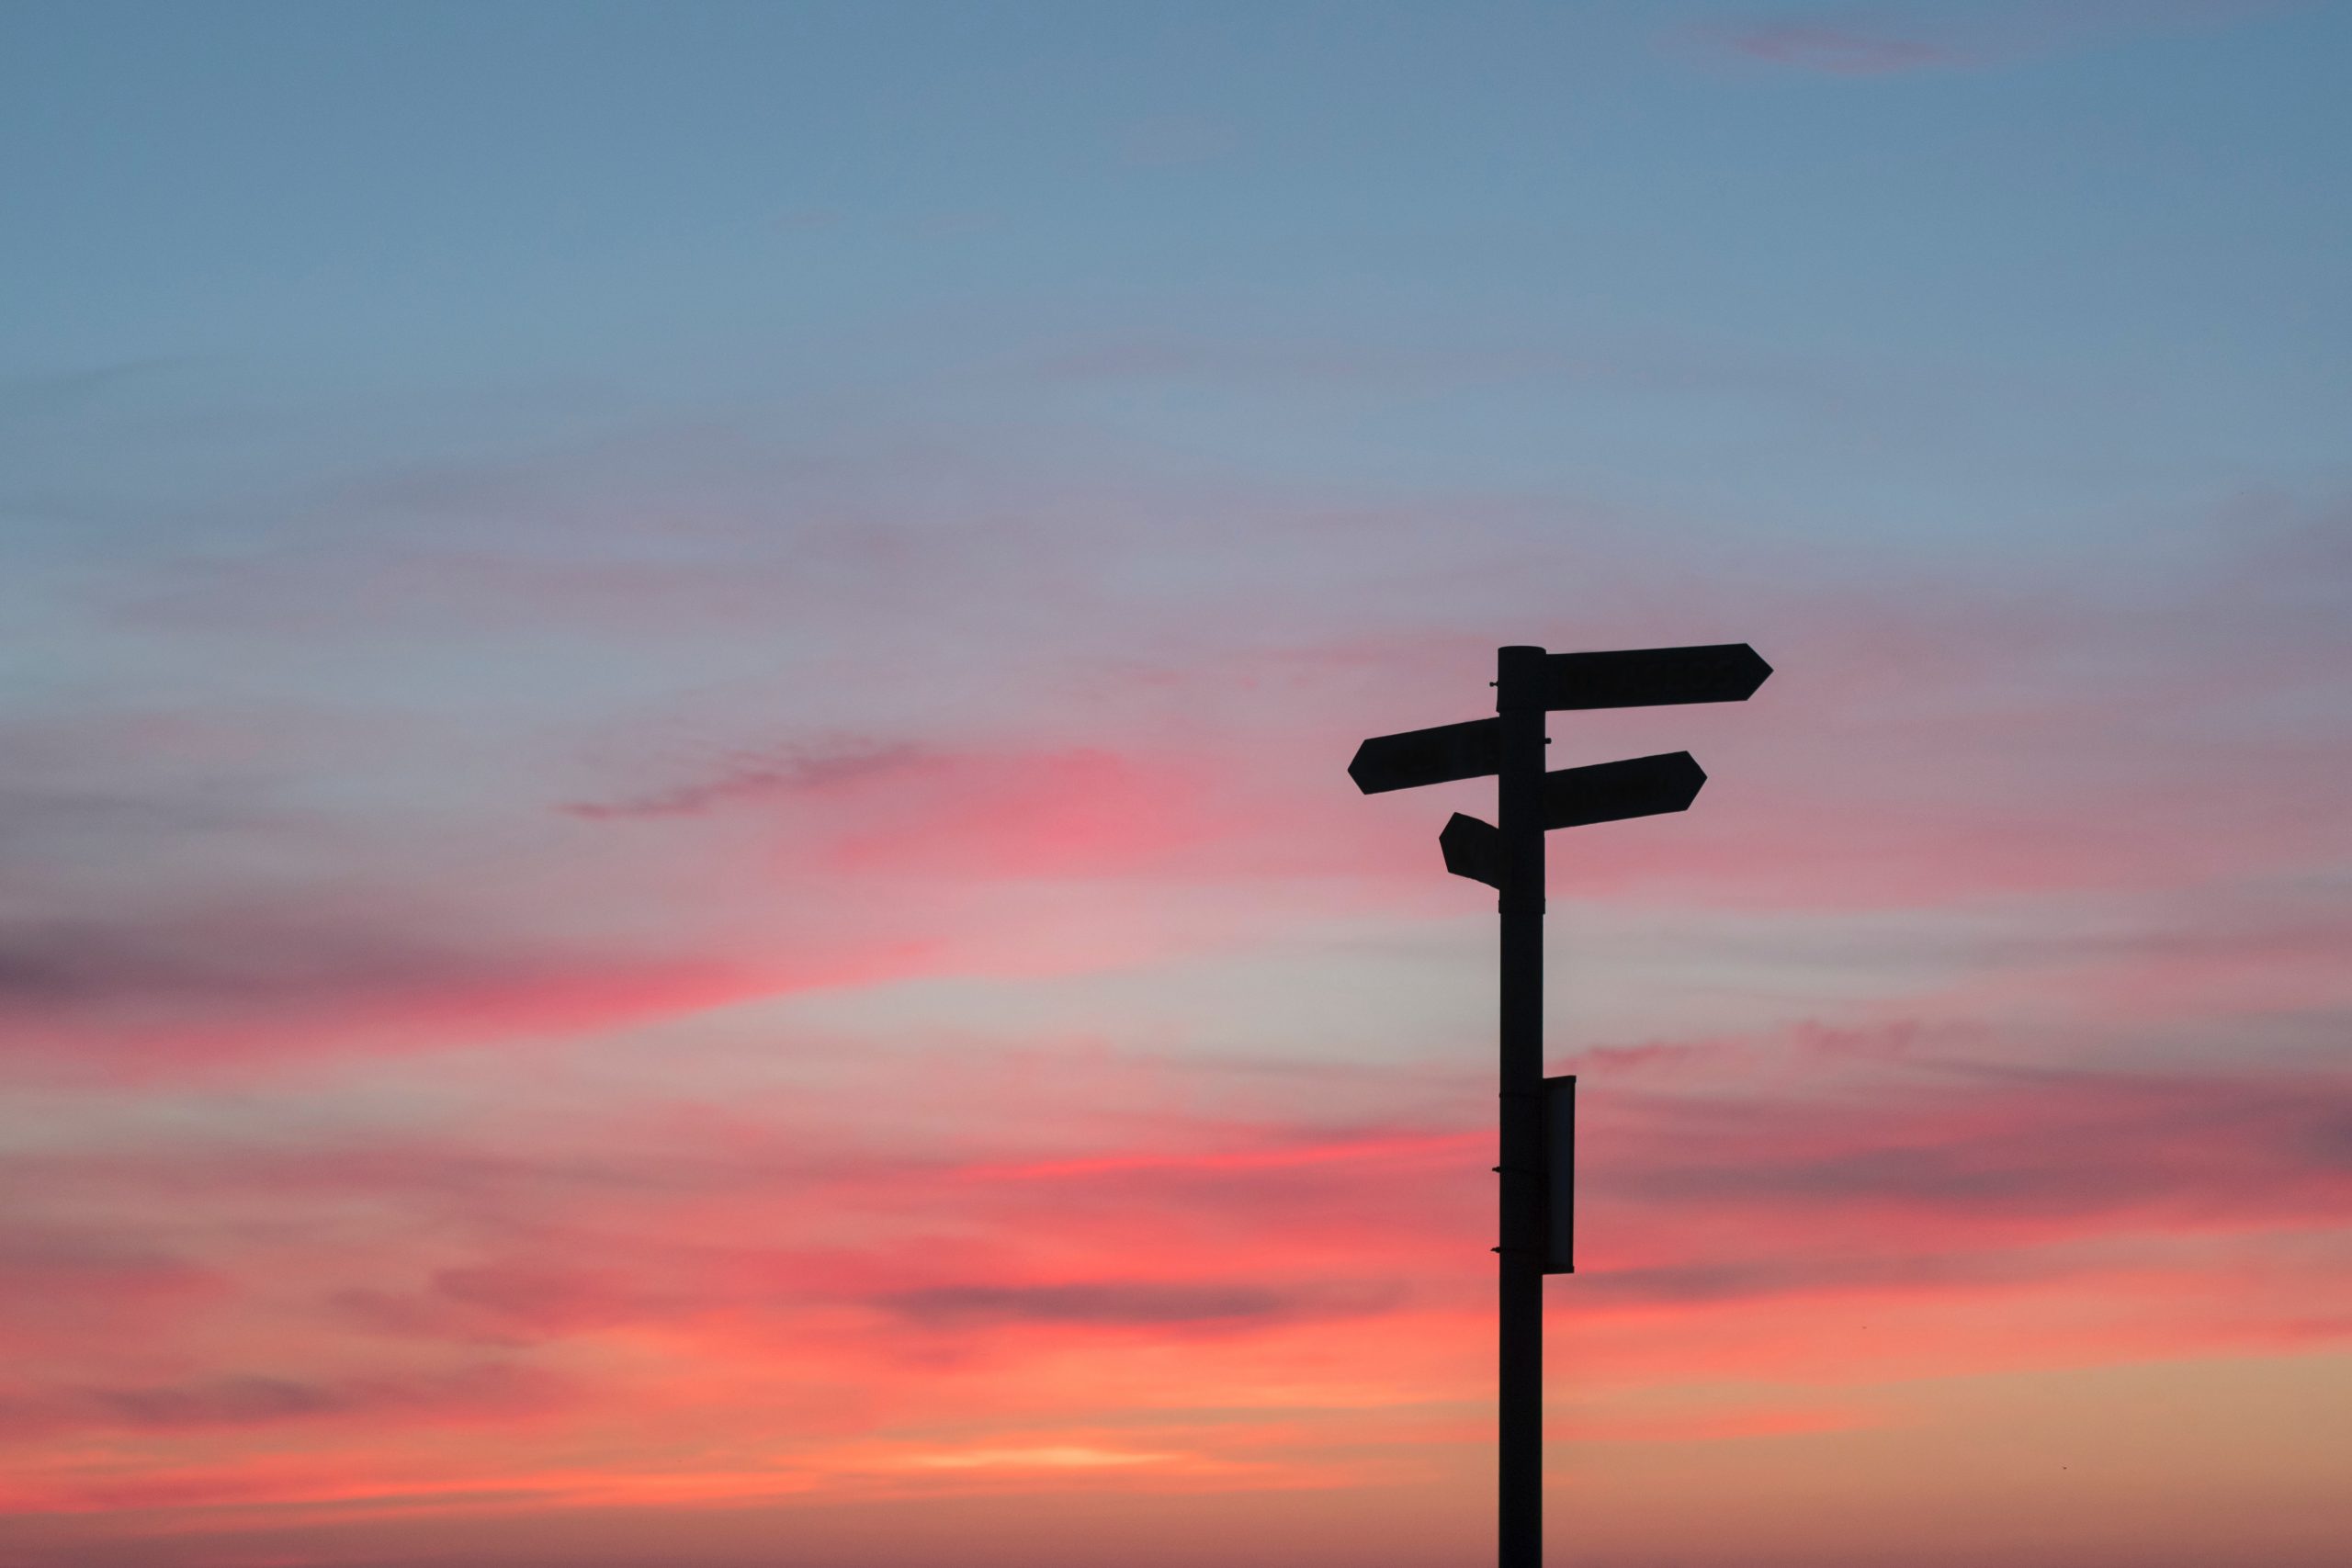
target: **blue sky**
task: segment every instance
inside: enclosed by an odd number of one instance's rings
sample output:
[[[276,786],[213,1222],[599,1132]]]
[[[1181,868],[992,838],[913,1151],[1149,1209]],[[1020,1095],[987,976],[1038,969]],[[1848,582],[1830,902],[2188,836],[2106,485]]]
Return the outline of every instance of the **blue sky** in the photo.
[[[1240,474],[1421,487],[1569,484],[1785,525],[1792,506],[1879,537],[1975,538],[2030,509],[2035,531],[2168,488],[2332,479],[2346,346],[2332,297],[2345,249],[2339,7],[1918,7],[1827,13],[1825,26],[1952,51],[1952,62],[1864,76],[1743,55],[1739,42],[1809,18],[1725,7],[609,7],[130,8],[17,8],[6,73],[17,353],[31,375],[147,370],[154,397],[334,421],[333,442],[246,436],[272,471],[412,444],[541,443],[615,422],[760,412],[803,400],[1025,445],[1045,428],[1197,452]],[[140,467],[179,491],[190,475],[164,449]]]

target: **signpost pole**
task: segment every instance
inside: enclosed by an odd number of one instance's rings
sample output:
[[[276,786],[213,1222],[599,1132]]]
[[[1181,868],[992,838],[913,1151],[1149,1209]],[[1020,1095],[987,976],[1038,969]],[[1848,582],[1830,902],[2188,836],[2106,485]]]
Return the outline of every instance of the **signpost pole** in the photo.
[[[1536,646],[1509,646],[1498,649],[1496,716],[1370,738],[1360,745],[1347,770],[1360,790],[1369,795],[1495,774],[1498,779],[1497,824],[1456,812],[1438,835],[1447,871],[1498,888],[1499,899],[1498,1371],[1498,1568],[1541,1568],[1543,1540],[1543,1282],[1546,1272],[1572,1272],[1574,1076],[1554,1080],[1548,1100],[1543,1070],[1545,832],[1689,808],[1706,776],[1687,751],[1546,771],[1547,712],[1747,700],[1771,670],[1746,643],[1550,654]]]
[[[1500,839],[1499,939],[1498,1532],[1498,1568],[1541,1568],[1543,1527],[1543,1289],[1547,1230],[1543,1084],[1544,922],[1545,886],[1544,761],[1545,736],[1544,649],[1517,645],[1498,649],[1496,693],[1499,727],[1498,825]]]

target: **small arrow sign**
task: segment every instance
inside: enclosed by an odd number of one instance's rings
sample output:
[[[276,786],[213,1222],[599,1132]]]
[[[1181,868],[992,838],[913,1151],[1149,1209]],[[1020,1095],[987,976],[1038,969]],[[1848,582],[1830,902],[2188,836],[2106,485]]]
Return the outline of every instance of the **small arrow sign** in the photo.
[[[1440,834],[1440,842],[1447,870],[1452,874],[1479,881],[1500,891],[1502,874],[1501,835],[1498,829],[1479,818],[1454,813]]]
[[[1550,772],[1544,775],[1543,795],[1544,824],[1547,830],[1686,810],[1691,805],[1707,777],[1689,752],[1681,751]]]
[[[1747,643],[1737,643],[1679,648],[1551,654],[1543,661],[1544,706],[1551,710],[1585,709],[1742,701],[1753,694],[1772,670]]]
[[[1347,770],[1362,792],[1368,795],[1496,773],[1499,767],[1499,720],[1491,717],[1370,739],[1363,742]]]

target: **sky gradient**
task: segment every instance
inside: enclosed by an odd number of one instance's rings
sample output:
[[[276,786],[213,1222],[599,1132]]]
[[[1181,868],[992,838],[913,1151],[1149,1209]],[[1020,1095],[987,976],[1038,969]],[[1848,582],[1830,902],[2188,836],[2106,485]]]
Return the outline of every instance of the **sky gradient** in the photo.
[[[2265,3],[1375,5],[21,5],[0,6],[0,1568],[1176,1568],[1225,1562],[1437,1568],[1491,1551],[1492,895],[1442,872],[1435,832],[1483,784],[1362,798],[1342,771],[1363,736],[1479,716],[1495,649],[1752,641],[1778,673],[1747,705],[1555,716],[1555,766],[1688,747],[1711,776],[1690,813],[1554,837],[1550,1070],[1582,1074],[1581,1272],[1549,1291],[1551,1561],[1581,1568],[2329,1568],[2352,1535],[2352,8]]]

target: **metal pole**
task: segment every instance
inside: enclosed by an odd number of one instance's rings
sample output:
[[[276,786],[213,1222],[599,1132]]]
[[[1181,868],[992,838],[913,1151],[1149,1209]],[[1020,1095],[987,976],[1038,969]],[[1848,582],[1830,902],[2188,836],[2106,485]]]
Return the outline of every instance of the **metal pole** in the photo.
[[[1545,741],[1544,649],[1518,646],[1498,649],[1497,698],[1500,734],[1498,811],[1504,869],[1499,901],[1499,1002],[1498,1473],[1498,1568],[1540,1568],[1542,1553],[1543,1452],[1543,1290],[1546,1218],[1543,1109],[1543,927],[1545,886],[1544,834],[1542,811]]]

